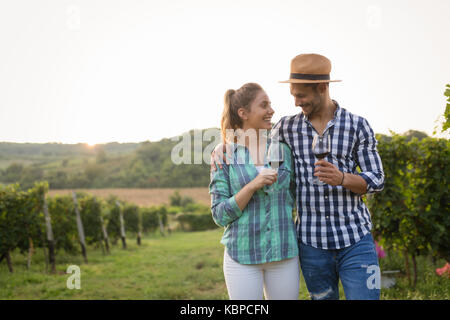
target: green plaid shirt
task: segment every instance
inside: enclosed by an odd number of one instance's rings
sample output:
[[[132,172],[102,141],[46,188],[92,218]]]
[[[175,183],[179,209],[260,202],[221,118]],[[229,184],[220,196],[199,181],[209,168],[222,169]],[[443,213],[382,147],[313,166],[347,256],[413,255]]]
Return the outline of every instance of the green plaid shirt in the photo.
[[[223,163],[223,168],[211,172],[211,180],[208,191],[211,195],[211,207],[213,219],[217,225],[225,228],[221,243],[225,245],[231,258],[241,264],[259,264],[291,258],[298,255],[298,249],[296,232],[292,217],[292,212],[294,204],[295,182],[292,157],[292,153],[287,144],[281,143],[284,150],[284,161],[278,171],[278,179],[272,186],[275,191],[267,192],[263,189],[256,191],[244,210],[242,212],[236,203],[235,195],[247,184],[257,176],[258,172],[251,159],[248,149],[244,145],[232,144],[232,153],[229,165]],[[270,168],[266,157],[264,166]]]

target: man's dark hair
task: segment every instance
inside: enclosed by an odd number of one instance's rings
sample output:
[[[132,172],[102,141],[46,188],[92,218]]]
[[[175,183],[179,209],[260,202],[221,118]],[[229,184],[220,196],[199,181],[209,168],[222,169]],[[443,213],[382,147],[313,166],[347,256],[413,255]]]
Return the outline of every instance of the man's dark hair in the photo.
[[[305,87],[309,87],[313,89],[315,91],[313,92],[318,92],[318,85],[321,83],[305,83],[304,85]],[[330,83],[325,83],[328,88],[329,84]]]

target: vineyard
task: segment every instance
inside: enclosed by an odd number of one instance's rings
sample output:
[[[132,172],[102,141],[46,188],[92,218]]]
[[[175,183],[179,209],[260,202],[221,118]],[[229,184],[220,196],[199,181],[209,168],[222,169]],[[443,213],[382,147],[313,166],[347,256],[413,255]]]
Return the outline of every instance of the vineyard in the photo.
[[[169,195],[167,189],[159,189],[151,200],[142,189],[132,189],[126,197],[123,190],[107,196],[104,191],[96,190],[77,191],[65,190],[49,193],[49,183],[41,180],[28,189],[22,189],[19,184],[0,185],[0,264],[5,261],[10,274],[14,273],[14,262],[19,254],[27,258],[26,267],[29,271],[35,256],[39,256],[40,263],[45,263],[45,274],[55,274],[59,259],[66,261],[66,254],[81,256],[85,265],[89,265],[89,253],[95,251],[95,262],[112,255],[111,247],[119,247],[130,255],[121,258],[132,259],[136,256],[135,246],[140,248],[143,241],[151,234],[159,233],[158,246],[166,248],[160,250],[159,257],[164,260],[165,250],[172,250],[176,242],[163,243],[175,230],[181,242],[190,237],[186,231],[214,230],[207,234],[215,239],[214,248],[204,255],[214,255],[208,262],[214,269],[214,283],[221,283],[219,297],[225,297],[222,278],[217,278],[216,272],[220,273],[219,230],[212,220],[206,188],[198,188],[182,196],[178,191]],[[424,136],[414,137],[393,133],[389,136],[377,135],[379,153],[382,160],[385,174],[385,184],[383,192],[364,196],[372,216],[374,238],[380,251],[379,257],[381,269],[398,273],[397,286],[381,293],[384,298],[421,298],[435,297],[450,298],[450,187],[450,140]],[[203,233],[193,235],[198,241],[190,246],[191,253],[174,250],[175,254],[183,257],[174,264],[181,265],[191,255],[196,256],[195,250],[203,245]],[[199,261],[193,268],[197,269],[208,268],[203,261]],[[174,298],[193,298],[177,293]],[[422,290],[417,294],[410,295],[410,290]],[[170,277],[178,277],[179,273],[173,272]],[[450,103],[450,85],[447,90]],[[449,128],[448,119],[443,128]],[[129,243],[134,240],[132,252]],[[206,298],[201,293],[197,297]],[[103,253],[99,257],[98,249]],[[190,292],[190,288],[182,292]]]
[[[87,245],[92,245],[101,249],[108,255],[111,245],[117,245],[119,239],[123,249],[127,249],[127,236],[133,235],[139,246],[143,234],[159,231],[162,236],[175,230],[189,231],[211,229],[217,227],[211,219],[208,206],[194,202],[193,198],[186,196],[181,196],[178,191],[170,196],[170,205],[137,206],[137,204],[121,200],[115,195],[111,195],[106,199],[82,192],[61,195],[47,196],[49,185],[45,182],[37,182],[34,187],[26,191],[20,189],[18,184],[0,187],[0,262],[5,259],[10,272],[15,271],[9,254],[16,249],[28,256],[27,266],[31,265],[33,253],[39,248],[43,250],[46,263],[51,272],[55,272],[55,262],[58,252],[63,251],[70,254],[82,253],[85,263],[88,263]]]
[[[435,261],[438,257],[450,262],[450,192],[449,188],[450,178],[450,141],[445,139],[425,138],[421,140],[415,139],[409,141],[403,136],[394,134],[390,137],[378,137],[379,144],[378,148],[383,164],[385,175],[385,186],[383,191],[367,199],[372,216],[374,228],[373,233],[375,238],[386,248],[403,256],[405,265],[405,272],[412,286],[416,285],[418,276],[416,258],[420,255],[425,256],[430,255]]]

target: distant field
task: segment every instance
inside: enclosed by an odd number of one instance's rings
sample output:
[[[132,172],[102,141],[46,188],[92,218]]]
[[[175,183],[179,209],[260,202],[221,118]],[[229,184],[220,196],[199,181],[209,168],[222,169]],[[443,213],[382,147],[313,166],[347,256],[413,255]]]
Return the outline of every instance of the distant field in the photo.
[[[206,205],[210,205],[210,196],[208,192],[208,188],[202,188],[167,188],[145,189],[80,189],[68,190],[70,189],[52,190],[49,191],[49,196],[53,196],[57,194],[68,194],[74,191],[85,192],[101,198],[106,198],[110,195],[116,195],[119,199],[133,203],[134,203],[140,206],[147,206],[167,204],[170,202],[169,198],[177,189],[181,196],[187,196],[192,197],[195,201]]]

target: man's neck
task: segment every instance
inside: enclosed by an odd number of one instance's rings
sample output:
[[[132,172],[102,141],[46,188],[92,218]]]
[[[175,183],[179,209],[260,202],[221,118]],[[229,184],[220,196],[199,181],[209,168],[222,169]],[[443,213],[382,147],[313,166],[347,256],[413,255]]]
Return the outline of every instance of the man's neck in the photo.
[[[334,102],[330,99],[325,102],[325,103],[319,111],[309,116],[308,119],[312,122],[328,123],[331,119],[333,119],[335,111],[336,111],[337,107]]]
[[[334,102],[330,99],[329,100],[318,112],[314,114],[309,117],[308,118],[311,124],[318,133],[318,134],[323,135],[324,132],[329,121],[333,119],[334,118],[334,114],[337,108],[337,107]]]

